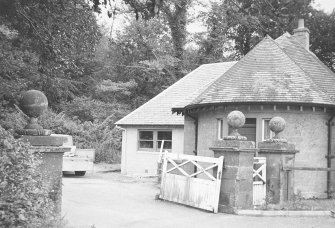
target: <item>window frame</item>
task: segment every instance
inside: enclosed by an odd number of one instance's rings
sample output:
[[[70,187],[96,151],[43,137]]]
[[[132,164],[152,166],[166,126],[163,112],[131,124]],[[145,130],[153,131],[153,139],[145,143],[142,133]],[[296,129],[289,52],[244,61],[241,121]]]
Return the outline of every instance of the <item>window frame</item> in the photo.
[[[150,150],[150,151],[154,149],[155,145],[155,141],[154,140],[155,136],[154,135],[154,131],[150,130],[139,130],[138,133],[138,141],[137,139],[138,145],[138,149],[141,150],[139,149],[144,150]],[[141,133],[139,132],[152,132],[152,140],[141,139],[140,136]],[[140,146],[140,142],[152,142],[153,147],[151,148],[141,148]]]
[[[248,141],[255,141],[253,142],[257,143],[257,125],[258,121],[256,117],[246,117],[244,126],[241,128],[240,128],[239,132],[242,136],[246,136]],[[254,133],[253,131],[252,134],[243,132],[243,128],[246,129],[254,129]],[[250,121],[255,121],[255,123],[247,123],[248,119]],[[250,136],[251,134],[253,137],[252,139]]]
[[[224,135],[223,132],[223,127],[224,129],[223,124],[223,118],[218,118],[217,121],[217,138],[218,140],[222,140],[224,136],[222,135]]]
[[[263,141],[267,140],[265,138],[265,121],[269,121],[272,119],[270,118],[262,118],[262,141]],[[270,133],[270,138],[274,137],[275,133],[274,135],[274,132],[269,129]]]
[[[224,124],[223,118],[217,118],[217,128],[216,126],[217,132],[217,137],[215,137],[219,140],[222,140],[225,134],[224,134],[223,130],[225,129]],[[246,120],[248,119],[252,119],[255,120],[255,123],[253,124],[255,129],[255,143],[257,140],[257,129],[258,129],[257,125],[258,121],[256,117],[247,117]],[[226,123],[228,132],[229,135],[230,130],[231,130],[229,125],[227,124]],[[243,126],[246,127],[246,124]],[[243,133],[242,135],[244,136]]]
[[[173,130],[171,129],[138,129],[137,146],[137,151],[142,152],[151,152],[156,153],[160,151],[160,148],[158,148],[158,142],[163,140],[158,140],[158,132],[171,132],[171,140],[165,140],[163,141],[171,142],[171,147],[170,149],[164,148],[164,150],[166,150],[170,152],[172,151],[173,143]],[[153,140],[141,140],[140,137],[140,132],[142,132],[145,131],[153,132]],[[141,148],[140,145],[140,141],[152,141],[153,143],[153,148]]]

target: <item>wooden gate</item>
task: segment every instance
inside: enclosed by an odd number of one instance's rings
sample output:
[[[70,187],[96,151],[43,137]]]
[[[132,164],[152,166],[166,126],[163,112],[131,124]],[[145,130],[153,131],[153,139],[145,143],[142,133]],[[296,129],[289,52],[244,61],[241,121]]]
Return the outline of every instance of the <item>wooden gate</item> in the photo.
[[[253,174],[253,205],[261,205],[265,203],[266,193],[266,158],[264,157],[254,157]]]
[[[218,158],[207,157],[187,155],[181,155],[169,153],[165,153],[164,158],[160,194],[160,198],[166,200],[175,202],[211,211],[218,213],[218,206],[221,182],[221,178],[223,162],[223,156]]]

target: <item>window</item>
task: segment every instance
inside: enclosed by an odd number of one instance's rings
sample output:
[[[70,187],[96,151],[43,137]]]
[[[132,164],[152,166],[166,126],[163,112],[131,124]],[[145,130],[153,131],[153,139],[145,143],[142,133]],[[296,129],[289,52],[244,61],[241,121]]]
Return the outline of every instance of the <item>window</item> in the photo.
[[[217,128],[218,130],[217,135],[219,140],[223,139],[224,134],[223,133],[223,119],[218,119],[217,122]]]
[[[160,149],[161,148],[161,144],[164,139],[164,141],[163,149],[172,149],[172,132],[170,131],[158,131],[157,134],[157,149]]]
[[[242,136],[246,136],[247,138],[247,140],[256,142],[256,118],[246,118],[246,120],[245,124],[239,131]]]
[[[270,119],[263,119],[262,122],[262,141],[264,141],[264,140],[272,138],[274,135],[274,133],[270,130],[269,125]]]
[[[246,136],[248,141],[252,141],[256,142],[256,118],[246,118],[246,119],[245,123],[243,127],[238,130],[240,131],[238,131],[241,136]],[[232,130],[230,126],[229,129],[229,134],[230,134]]]
[[[139,134],[139,148],[153,148],[154,144],[153,135],[153,131],[140,131]]]
[[[159,151],[161,146],[162,141],[164,140],[164,142],[163,149],[170,150],[172,149],[172,131],[166,131],[140,130],[139,133],[138,147],[140,150],[153,151]]]

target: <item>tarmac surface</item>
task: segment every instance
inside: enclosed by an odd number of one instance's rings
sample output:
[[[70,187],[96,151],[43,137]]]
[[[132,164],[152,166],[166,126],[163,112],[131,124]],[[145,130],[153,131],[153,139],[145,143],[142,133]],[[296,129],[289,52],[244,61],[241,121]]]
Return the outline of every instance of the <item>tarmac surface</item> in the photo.
[[[66,175],[63,179],[63,192],[62,213],[70,228],[116,228],[123,227],[158,228],[185,228],[223,227],[230,228],[263,228],[290,227],[295,228],[299,227],[308,228],[335,228],[335,219],[327,216],[319,217],[264,217],[242,216],[223,214],[216,214],[177,204],[165,201],[155,200],[155,195],[159,193],[159,187],[155,182],[156,178],[143,178],[129,177],[121,175],[119,171],[113,171],[99,167],[93,173],[89,173],[82,177],[77,177],[73,175]]]

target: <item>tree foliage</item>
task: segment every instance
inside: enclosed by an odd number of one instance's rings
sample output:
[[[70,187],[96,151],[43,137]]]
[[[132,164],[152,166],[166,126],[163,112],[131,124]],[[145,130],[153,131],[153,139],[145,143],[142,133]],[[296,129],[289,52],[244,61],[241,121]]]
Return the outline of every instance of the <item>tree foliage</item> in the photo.
[[[335,72],[335,11],[329,14],[327,14],[322,11],[317,10],[313,9],[310,14],[307,21],[307,26],[310,30],[311,33],[310,38],[310,44],[311,42],[310,50],[314,52],[320,60],[334,72]]]
[[[6,81],[8,85],[5,91],[13,91],[11,96],[7,93],[1,94],[3,99],[12,102],[17,95],[17,91],[32,88],[39,89],[45,92],[52,107],[57,106],[61,101],[73,99],[75,95],[80,95],[89,91],[95,83],[92,77],[92,72],[95,66],[93,56],[94,56],[95,46],[99,40],[99,33],[95,18],[90,10],[77,4],[84,1],[77,1],[73,0],[67,1],[63,0],[57,1],[48,0],[44,1],[32,0],[4,0],[0,2],[0,16],[2,27],[17,34],[11,37],[1,34],[0,38],[2,42],[0,54],[0,64],[5,67],[1,69],[2,73],[0,76],[2,81]]]
[[[173,56],[179,60],[175,67],[175,74],[180,78],[183,74],[182,72],[183,68],[183,64],[185,48],[187,33],[186,29],[187,21],[187,12],[193,0],[172,0],[168,1],[164,0],[152,0],[148,1],[128,0],[124,0],[126,4],[127,4],[134,10],[137,21],[141,14],[144,20],[149,20],[155,17],[161,16],[168,26],[172,44],[173,44]],[[158,13],[161,12],[161,14]]]
[[[197,36],[195,41],[186,31],[190,16],[189,8],[198,0],[122,0],[129,8],[122,31],[112,37],[101,36],[95,15],[102,12],[102,7],[106,7],[109,15],[112,9],[112,1],[84,0],[44,0],[1,0],[0,5],[0,82],[2,87],[0,91],[0,125],[7,129],[19,129],[26,122],[13,106],[17,102],[18,94],[22,91],[30,89],[39,89],[46,93],[52,110],[40,119],[42,126],[58,133],[73,135],[75,144],[82,148],[96,148],[99,160],[108,159],[111,163],[119,159],[121,140],[120,130],[114,128],[114,122],[144,103],[175,82],[181,77],[201,64],[223,61],[237,60],[245,54],[267,34],[275,38],[287,31],[291,32],[296,26],[296,20],[303,15],[311,33],[311,50],[328,66],[334,68],[334,13],[328,15],[320,11],[312,9],[310,4],[311,0],[268,0],[264,1],[254,0],[230,0],[214,1],[208,13],[203,13],[200,19],[206,23],[207,31]],[[112,21],[116,18],[108,15]]]
[[[275,0],[268,0],[264,1],[252,0],[243,1],[237,0],[226,0],[212,3],[211,10],[203,15],[206,20],[206,25],[208,29],[208,33],[206,39],[200,40],[200,49],[199,51],[201,62],[206,62],[221,61],[227,59],[238,59],[250,51],[252,47],[258,43],[265,35],[269,35],[275,39],[287,31],[292,33],[297,26],[297,20],[304,17],[306,27],[310,29],[310,48],[319,58],[324,64],[334,71],[334,47],[335,33],[334,35],[335,13],[327,14],[322,11],[313,8],[310,0],[300,0],[296,1],[288,0],[283,1]]]
[[[154,18],[147,21],[141,20],[130,19],[129,24],[117,37],[110,42],[110,55],[104,60],[106,63],[104,70],[105,78],[97,88],[94,97],[104,101],[108,98],[112,98],[111,102],[116,102],[123,103],[125,106],[130,105],[131,109],[137,107],[163,90],[177,80],[179,71],[176,71],[176,67],[179,63],[179,59],[175,58],[173,52],[173,48],[169,34],[169,29],[167,23],[158,18]]]
[[[276,38],[287,31],[292,31],[295,27],[298,18],[307,16],[311,9],[311,0],[296,0],[298,1],[286,0],[282,1],[276,0],[268,0],[264,1],[252,0],[228,0],[217,3],[213,3],[206,21],[209,32],[208,37],[208,41],[202,45],[202,53],[205,55],[213,55],[214,59],[220,53],[227,51],[233,52],[232,58],[239,58],[249,52],[265,35],[269,35],[273,38]]]

